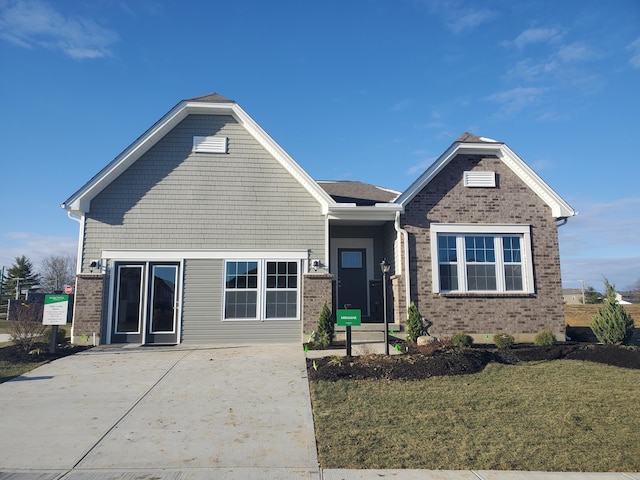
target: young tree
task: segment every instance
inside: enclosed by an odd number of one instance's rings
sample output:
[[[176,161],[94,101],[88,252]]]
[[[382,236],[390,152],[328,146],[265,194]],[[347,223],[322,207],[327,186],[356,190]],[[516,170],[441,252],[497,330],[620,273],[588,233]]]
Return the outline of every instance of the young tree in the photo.
[[[7,271],[6,275],[8,278],[6,284],[7,288],[14,299],[16,295],[16,289],[19,284],[20,290],[27,289],[39,284],[40,280],[38,274],[34,272],[34,268],[32,262],[24,255],[20,257],[15,257],[14,263]]]
[[[627,342],[633,334],[634,328],[634,322],[632,318],[616,300],[616,295],[615,286],[610,284],[605,277],[605,296],[603,304],[598,313],[594,316],[590,326],[597,339],[602,343],[609,344],[621,344]]]
[[[75,280],[75,272],[76,260],[75,256],[71,254],[65,255],[50,255],[42,260],[39,272],[40,278],[40,286],[44,292],[52,292],[61,291],[65,284],[73,284]]]

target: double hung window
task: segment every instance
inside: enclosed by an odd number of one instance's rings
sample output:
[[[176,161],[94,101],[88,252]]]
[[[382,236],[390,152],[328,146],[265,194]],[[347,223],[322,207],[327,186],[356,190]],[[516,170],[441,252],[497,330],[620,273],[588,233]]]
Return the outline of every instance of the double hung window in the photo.
[[[257,260],[245,261],[227,260],[225,266],[224,313],[224,319],[228,320],[239,319],[252,319],[256,320],[273,319],[299,319],[299,302],[300,262],[288,260]]]
[[[434,260],[433,277],[433,292],[480,293],[534,293],[530,232],[529,226],[511,225],[456,225],[432,224],[431,229],[432,256]]]

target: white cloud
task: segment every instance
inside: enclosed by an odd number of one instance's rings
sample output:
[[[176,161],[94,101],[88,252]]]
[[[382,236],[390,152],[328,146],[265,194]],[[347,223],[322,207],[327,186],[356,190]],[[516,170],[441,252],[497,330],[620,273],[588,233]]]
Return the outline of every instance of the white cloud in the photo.
[[[516,46],[517,48],[522,49],[532,44],[539,43],[556,43],[562,40],[562,32],[557,28],[531,28],[524,31],[512,42],[506,42],[507,45],[512,44]]]
[[[640,69],[640,36],[637,39],[627,46],[627,50],[631,51],[631,58],[629,59],[629,63],[633,69]]]
[[[403,111],[408,109],[412,107],[414,103],[413,100],[409,99],[404,99],[399,101],[392,105],[391,109],[393,110],[391,111]]]
[[[502,113],[509,115],[517,112],[528,106],[538,103],[542,95],[545,93],[546,89],[538,87],[517,87],[512,89],[494,93],[485,98],[488,100],[502,105]]]
[[[474,28],[490,20],[496,16],[496,13],[487,9],[473,9],[466,11],[461,9],[452,16],[453,18],[447,22],[447,26],[455,33],[460,33]]]
[[[560,46],[555,55],[563,63],[587,61],[593,60],[599,56],[597,52],[590,46],[581,42],[576,42]]]
[[[575,281],[586,278],[593,287],[600,287],[603,275],[622,289],[640,279],[640,253],[638,242],[640,235],[640,198],[624,198],[608,202],[596,203],[585,201],[578,201],[574,206],[580,213],[559,229],[561,260],[563,271],[563,285],[576,287]]]
[[[110,46],[118,40],[118,35],[113,31],[99,25],[90,18],[74,16],[66,16],[57,11],[49,4],[39,0],[6,0],[0,3],[0,38],[24,48],[32,48],[37,46],[61,51],[70,57],[75,59],[98,58],[110,55]]]
[[[71,254],[75,256],[77,251],[77,238],[69,237],[43,236],[29,232],[8,232],[0,235],[0,242],[2,245],[0,252],[0,266],[10,267],[14,262],[16,257],[25,256],[38,268],[41,261],[45,258],[52,255],[66,255]]]

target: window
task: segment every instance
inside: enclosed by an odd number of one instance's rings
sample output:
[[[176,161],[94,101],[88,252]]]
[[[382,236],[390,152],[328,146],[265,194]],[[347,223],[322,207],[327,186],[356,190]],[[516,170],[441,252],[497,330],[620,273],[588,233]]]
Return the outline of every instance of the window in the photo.
[[[455,225],[433,224],[431,228],[432,250],[432,257],[437,260],[437,266],[433,270],[433,292],[474,293],[534,293],[532,267],[530,232],[529,226],[509,225]]]
[[[227,261],[225,269],[224,318],[228,320],[239,319],[299,319],[298,307],[299,303],[299,276],[300,266],[298,261],[268,260],[255,260],[251,261]]]

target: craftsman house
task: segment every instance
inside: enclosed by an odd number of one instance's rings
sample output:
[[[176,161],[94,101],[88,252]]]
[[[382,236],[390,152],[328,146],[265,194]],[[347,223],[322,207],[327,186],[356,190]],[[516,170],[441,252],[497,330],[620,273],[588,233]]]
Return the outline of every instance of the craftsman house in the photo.
[[[414,301],[431,326],[429,332],[436,337],[465,331],[480,340],[501,330],[526,339],[545,329],[564,339],[564,326],[557,227],[576,213],[504,143],[468,134],[461,135],[404,193],[352,181],[316,182],[236,103],[215,94],[182,101],[61,205],[80,226],[73,342],[152,344],[258,342],[301,342],[316,326],[319,311],[325,301],[334,309],[348,305],[361,311],[363,322],[381,322],[383,317],[381,260],[389,260],[387,317],[397,330],[405,323],[409,302]]]

